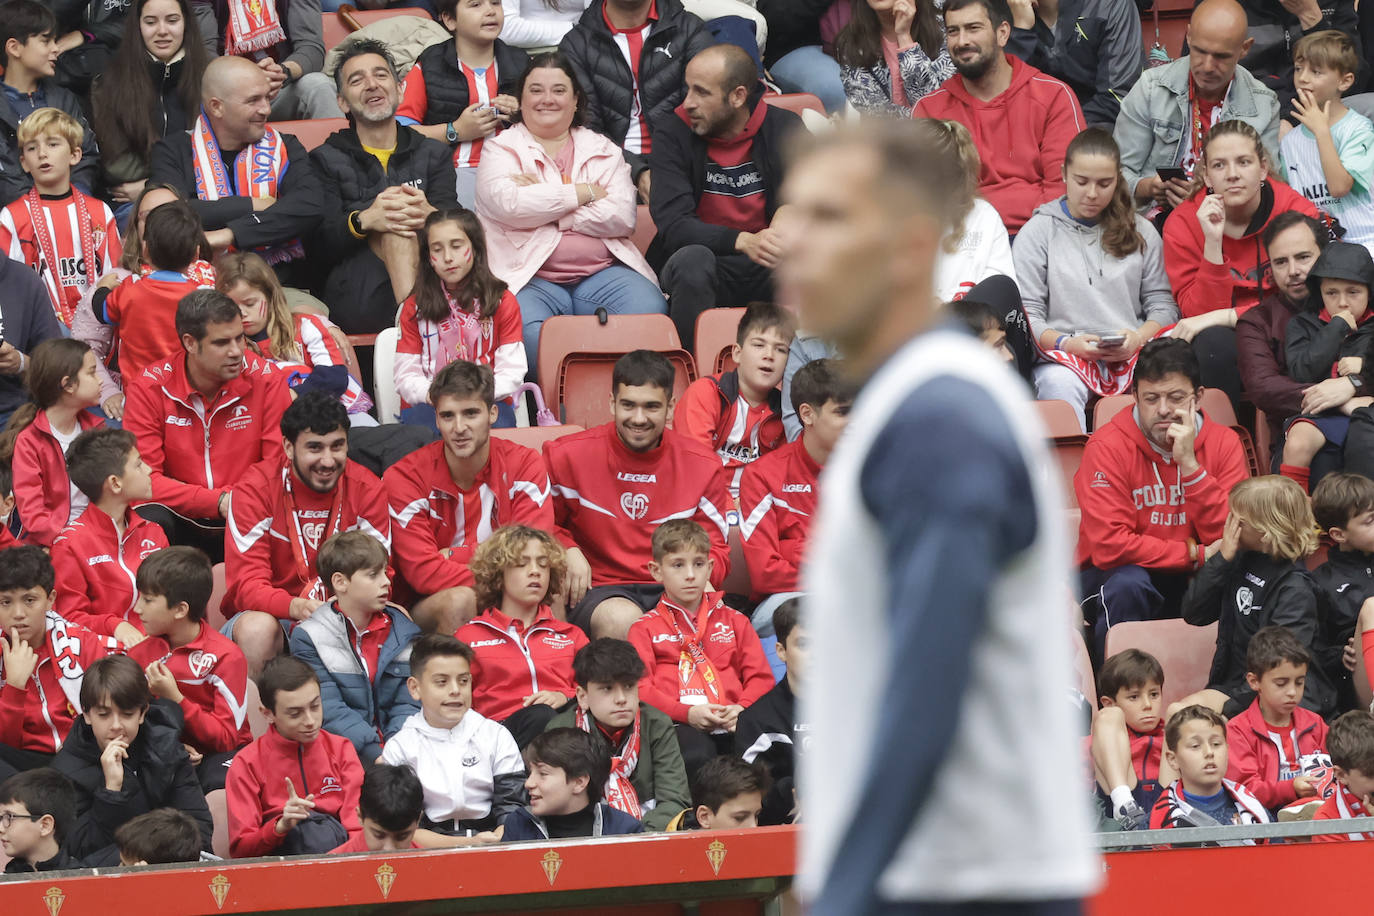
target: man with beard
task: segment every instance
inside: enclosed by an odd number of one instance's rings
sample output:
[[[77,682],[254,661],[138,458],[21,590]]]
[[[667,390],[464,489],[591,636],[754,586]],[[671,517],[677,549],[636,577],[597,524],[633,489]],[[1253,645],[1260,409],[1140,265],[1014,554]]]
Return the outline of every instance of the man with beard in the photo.
[[[227,518],[225,576],[228,586],[223,606],[230,619],[222,631],[243,649],[252,676],[283,648],[283,638],[294,622],[306,619],[329,598],[316,572],[316,556],[321,544],[335,533],[358,529],[376,538],[390,552],[390,516],[380,479],[348,457],[349,414],[337,398],[320,391],[301,395],[284,411],[279,424],[284,458],[257,464],[245,474],[231,502]]]
[[[982,162],[979,192],[998,212],[1013,237],[1039,205],[1060,197],[1065,191],[1062,169],[1067,144],[1086,126],[1076,94],[1066,85],[1003,51],[1011,35],[1011,16],[1006,0],[949,0],[943,9],[947,48],[957,72],[938,90],[924,97],[913,109],[913,116],[957,121],[969,129]]]
[[[650,206],[657,234],[648,257],[660,274],[660,285],[669,298],[671,316],[685,345],[694,340],[696,320],[701,312],[717,306],[742,306],[756,300],[773,300],[772,272],[784,249],[778,225],[783,146],[789,133],[802,125],[796,114],[765,104],[755,62],[737,45],[721,44],[706,48],[691,59],[685,69],[686,97],[675,113],[655,125],[657,138],[648,161],[654,178]]]
[[[311,248],[311,256],[330,266],[322,291],[333,321],[349,333],[368,333],[394,323],[397,304],[409,296],[416,281],[419,255],[415,234],[431,211],[457,207],[452,155],[446,146],[395,120],[401,91],[394,61],[384,43],[369,38],[345,43],[338,52],[335,76],[339,104],[353,125],[332,135],[310,155],[323,187],[321,231]]]
[[[1263,233],[1263,242],[1268,253],[1273,284],[1272,291],[1253,308],[1239,315],[1235,331],[1239,371],[1247,397],[1267,416],[1275,455],[1281,450],[1284,425],[1289,418],[1301,414],[1315,414],[1328,409],[1338,408],[1354,397],[1370,393],[1363,376],[1337,377],[1311,385],[1289,378],[1284,347],[1290,319],[1306,309],[1310,295],[1307,274],[1329,242],[1329,233],[1318,221],[1295,210],[1277,215]]]

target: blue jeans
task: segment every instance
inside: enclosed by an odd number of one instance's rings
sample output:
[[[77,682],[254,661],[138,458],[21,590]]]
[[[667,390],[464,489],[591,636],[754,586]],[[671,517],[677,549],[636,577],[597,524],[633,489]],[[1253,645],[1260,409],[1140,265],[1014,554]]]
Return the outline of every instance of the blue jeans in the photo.
[[[835,59],[824,53],[820,46],[803,46],[788,53],[773,63],[769,70],[770,75],[780,88],[789,93],[804,92],[811,93],[820,99],[828,113],[842,111],[846,101],[839,65]]]
[[[606,268],[575,284],[559,285],[538,277],[532,279],[516,295],[522,314],[524,339],[530,371],[536,372],[540,331],[545,320],[558,315],[592,316],[599,307],[611,314],[667,314],[666,300],[657,285],[630,268],[617,264]]]

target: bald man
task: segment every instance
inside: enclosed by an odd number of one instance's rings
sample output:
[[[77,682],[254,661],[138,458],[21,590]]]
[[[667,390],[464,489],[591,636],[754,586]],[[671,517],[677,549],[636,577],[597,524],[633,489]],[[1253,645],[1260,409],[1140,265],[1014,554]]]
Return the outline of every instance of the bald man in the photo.
[[[773,300],[772,272],[783,252],[782,239],[775,226],[783,171],[782,152],[787,134],[802,126],[798,115],[766,104],[754,60],[739,46],[720,43],[702,50],[688,62],[685,72],[686,93],[682,105],[658,123],[649,163],[653,179],[649,204],[657,233],[647,255],[660,274],[660,285],[669,298],[669,309],[684,345],[691,346],[698,314],[715,306],[743,306],[754,300]]]
[[[1146,70],[1123,102],[1113,133],[1121,151],[1122,170],[1140,207],[1175,207],[1188,195],[1188,180],[1160,175],[1158,170],[1182,168],[1189,177],[1201,153],[1202,139],[1213,124],[1232,119],[1244,120],[1259,132],[1271,156],[1277,156],[1280,107],[1277,95],[1239,64],[1255,41],[1248,36],[1246,12],[1235,0],[1204,0],[1194,11],[1187,32],[1189,54],[1163,67]]]
[[[226,57],[211,61],[202,79],[202,111],[189,133],[170,134],[155,145],[151,159],[151,181],[168,183],[183,193],[199,215],[209,241],[218,251],[231,247],[254,250],[274,266],[284,285],[304,285],[302,239],[316,229],[321,217],[322,190],[308,155],[296,138],[276,132],[267,125],[271,106],[269,75],[246,58]]]

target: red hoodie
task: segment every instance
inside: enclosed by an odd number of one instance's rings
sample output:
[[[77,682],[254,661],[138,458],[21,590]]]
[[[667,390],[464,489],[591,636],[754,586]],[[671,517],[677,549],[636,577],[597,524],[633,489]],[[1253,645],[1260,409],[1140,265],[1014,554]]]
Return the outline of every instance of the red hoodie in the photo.
[[[1227,778],[1244,786],[1268,809],[1277,809],[1298,800],[1293,781],[1302,771],[1302,757],[1313,754],[1324,754],[1328,728],[1320,716],[1301,707],[1293,709],[1291,725],[1286,729],[1273,728],[1264,721],[1257,698],[1248,708],[1228,722],[1227,733],[1229,752]],[[1280,740],[1271,736],[1271,732],[1287,732],[1289,747],[1295,749],[1297,759],[1287,760]]]
[[[751,159],[753,141],[763,123],[768,107],[760,98],[741,132],[728,139],[713,137],[706,138],[705,184],[696,208],[696,215],[703,222],[747,232],[758,232],[768,226],[763,177],[760,165]],[[674,111],[691,129],[692,124],[681,104]]]
[[[50,548],[55,539],[70,521],[71,505],[71,488],[63,448],[53,434],[46,412],[40,409],[33,421],[20,432],[15,441],[12,462],[13,493],[22,528],[20,541]],[[84,409],[77,414],[78,432],[103,425],[105,421]]]
[[[285,838],[275,833],[275,826],[289,796],[286,781],[290,778],[298,796],[314,795],[314,811],[337,818],[352,837],[362,832],[357,810],[364,773],[351,741],[322,730],[308,745],[284,738],[271,726],[265,734],[237,753],[229,767],[226,782],[231,857],[242,858],[269,855]]]
[[[188,518],[218,518],[219,498],[236,484],[253,464],[265,459],[278,459],[283,455],[280,419],[290,400],[285,373],[277,373],[268,362],[251,356],[239,376],[225,383],[208,403],[190,383],[182,354],[148,368],[138,378],[126,382],[127,404],[123,427],[135,434],[141,455],[152,471],[153,500]]]
[[[79,695],[82,678],[86,669],[99,659],[119,652],[116,641],[67,622],[50,609],[44,623],[46,631],[40,646],[35,647],[37,662],[34,672],[22,687],[6,682],[0,690],[0,742],[13,748],[54,754],[60,748],[80,711]],[[0,660],[0,683],[4,682],[3,660]]]
[[[458,630],[454,636],[469,645],[475,655],[472,665],[473,697],[472,708],[485,717],[500,722],[521,709],[524,697],[542,690],[559,692],[571,699],[575,694],[572,664],[574,655],[590,641],[579,627],[555,619],[548,606],[541,606],[535,620],[527,629],[495,608],[491,608]]]
[[[390,515],[381,480],[361,465],[349,460],[333,492],[318,493],[299,480],[284,457],[273,465],[263,462],[249,469],[234,492],[227,520],[225,552],[227,591],[223,600],[226,615],[245,610],[259,610],[283,619],[289,618],[292,598],[313,596],[323,603],[327,596],[320,588],[315,564],[320,545],[334,533],[359,529],[373,536],[390,551]],[[287,485],[293,498],[288,505]]]
[[[1186,542],[1191,537],[1196,543],[1209,544],[1222,536],[1231,486],[1250,475],[1243,448],[1235,432],[1204,418],[1193,448],[1201,470],[1186,481],[1170,457],[1159,452],[1147,439],[1137,423],[1134,409],[1123,409],[1091,436],[1073,484],[1082,513],[1075,562],[1105,570],[1132,564],[1159,570],[1187,571],[1198,565]]]
[[[74,523],[63,530],[53,545],[51,559],[56,575],[55,609],[66,619],[104,635],[113,635],[117,625],[127,621],[142,631],[141,618],[133,611],[137,600],[136,573],[141,562],[154,552],[169,545],[164,530],[158,525],[144,519],[131,509],[126,510],[125,529],[122,535],[116,530],[113,518],[94,505],[88,507]]]
[[[1204,238],[1196,213],[1205,197],[1202,189],[1179,205],[1166,221],[1163,236],[1165,264],[1171,287],[1183,317],[1194,317],[1219,308],[1235,308],[1239,314],[1258,304],[1268,270],[1268,258],[1261,239],[1263,231],[1273,217],[1287,210],[1296,210],[1313,217],[1319,216],[1315,205],[1287,185],[1270,179],[1265,184],[1260,205],[1245,235],[1239,238],[1223,237],[1223,264],[1213,264],[1203,258]]]
[[[1061,171],[1068,143],[1085,127],[1084,116],[1075,94],[1067,85],[1010,55],[1006,57],[1013,70],[1009,88],[988,102],[980,101],[968,93],[959,74],[950,77],[940,88],[921,99],[913,110],[913,117],[955,120],[968,128],[981,158],[980,193],[998,211],[1009,233],[1015,234],[1039,205],[1056,199],[1066,191]]]
[[[719,677],[722,704],[748,707],[774,687],[775,680],[759,639],[746,616],[725,605],[723,593],[707,592],[702,599],[702,605],[710,605],[701,639],[704,651]],[[683,650],[683,634],[697,632],[696,622],[701,606],[690,613],[662,598],[656,608],[633,623],[626,637],[644,661],[646,670],[639,684],[640,698],[671,717],[676,722],[687,722],[690,707],[681,700],[680,664]]]

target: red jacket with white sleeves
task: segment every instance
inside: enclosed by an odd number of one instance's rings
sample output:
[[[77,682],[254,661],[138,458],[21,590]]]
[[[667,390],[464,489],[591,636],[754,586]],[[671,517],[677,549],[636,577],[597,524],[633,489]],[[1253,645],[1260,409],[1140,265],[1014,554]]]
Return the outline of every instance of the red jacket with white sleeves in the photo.
[[[744,468],[739,491],[740,525],[744,555],[756,597],[798,590],[800,569],[810,526],[819,501],[818,477],[822,467],[809,456],[800,437]]]
[[[1325,755],[1327,725],[1319,715],[1301,707],[1294,708],[1291,725],[1286,729],[1271,727],[1264,721],[1257,698],[1248,708],[1227,723],[1229,756],[1227,778],[1242,785],[1267,808],[1274,809],[1289,805],[1298,799],[1292,780],[1302,772],[1304,757],[1315,754]],[[1287,731],[1298,759],[1286,760],[1280,742],[1269,733]]]
[[[739,489],[742,469],[787,442],[781,416],[780,393],[775,389],[770,392],[766,402],[758,406],[751,406],[739,392],[738,369],[718,375],[697,379],[687,387],[674,410],[674,429],[706,445],[717,453],[723,465],[730,469],[729,485],[732,492]]]
[[[706,592],[701,605],[709,607],[704,626],[698,631],[697,620],[701,607],[689,612],[662,598],[656,608],[631,624],[627,637],[645,663],[646,671],[639,684],[640,698],[671,717],[675,722],[687,722],[689,706],[681,700],[682,681],[680,676],[684,634],[699,633],[705,655],[716,671],[721,689],[721,704],[748,707],[774,687],[775,681],[758,636],[745,615],[725,605],[722,593]]]
[[[152,472],[153,500],[188,518],[217,518],[220,495],[232,489],[254,463],[282,458],[280,419],[290,400],[284,375],[274,371],[270,363],[250,354],[240,375],[223,385],[208,403],[189,381],[184,358],[179,355],[149,367],[126,387],[124,427],[135,434],[140,453]]]
[[[247,720],[247,662],[240,648],[208,623],[201,622],[199,635],[186,645],[173,649],[163,637],[151,637],[132,647],[127,654],[144,668],[156,661],[164,662],[183,696],[180,706],[184,719],[183,740],[204,754],[220,753],[247,745],[253,739]]]
[[[41,645],[35,647],[38,661],[34,671],[22,687],[6,682],[2,658],[0,665],[0,743],[18,749],[49,753],[59,750],[81,709],[79,695],[82,678],[86,669],[99,659],[119,652],[116,641],[68,622],[51,609],[46,616],[46,633]]]
[[[470,646],[475,656],[472,666],[473,694],[472,708],[490,720],[502,721],[521,709],[524,697],[545,689],[561,693],[570,699],[576,694],[572,663],[574,655],[590,641],[580,628],[554,618],[548,606],[542,604],[535,620],[527,629],[495,608],[488,609],[456,632],[455,637]]]
[[[300,480],[285,457],[274,463],[260,463],[246,471],[233,493],[226,523],[225,570],[228,585],[224,601],[226,615],[245,610],[262,611],[284,619],[289,617],[293,597],[317,597],[322,604],[326,599],[315,568],[319,546],[335,533],[357,529],[372,535],[390,551],[391,526],[385,492],[379,479],[361,465],[349,460],[333,492],[318,493]]]
[[[70,520],[71,504],[70,480],[62,446],[54,436],[46,412],[40,409],[33,421],[19,433],[15,441],[12,462],[13,489],[15,504],[22,526],[20,541],[50,548],[54,540]],[[85,410],[76,414],[80,431],[104,425],[104,420]]]
[[[55,610],[68,620],[104,635],[113,635],[118,623],[129,622],[142,631],[142,621],[134,611],[137,600],[136,575],[139,564],[152,553],[170,545],[161,526],[146,520],[130,509],[126,511],[124,533],[120,535],[111,516],[92,504],[69,526],[64,529],[53,544],[51,559],[56,575]]]
[[[383,477],[393,523],[396,562],[403,577],[418,593],[425,595],[474,582],[468,564],[478,545],[502,525],[517,524],[552,532],[554,520],[548,475],[539,452],[494,436],[490,438],[489,460],[470,490],[460,490],[450,475],[442,440],[425,445],[388,468]],[[440,549],[450,549],[450,556],[441,556]]]
[[[591,586],[648,582],[652,532],[663,522],[676,518],[691,518],[702,525],[711,540],[712,583],[724,581],[730,569],[726,516],[729,499],[726,489],[726,474],[717,455],[705,446],[667,428],[658,446],[639,453],[629,450],[621,441],[612,422],[597,427],[546,442],[544,453],[553,487],[553,503],[559,538],[566,547],[579,547],[591,566]]]

